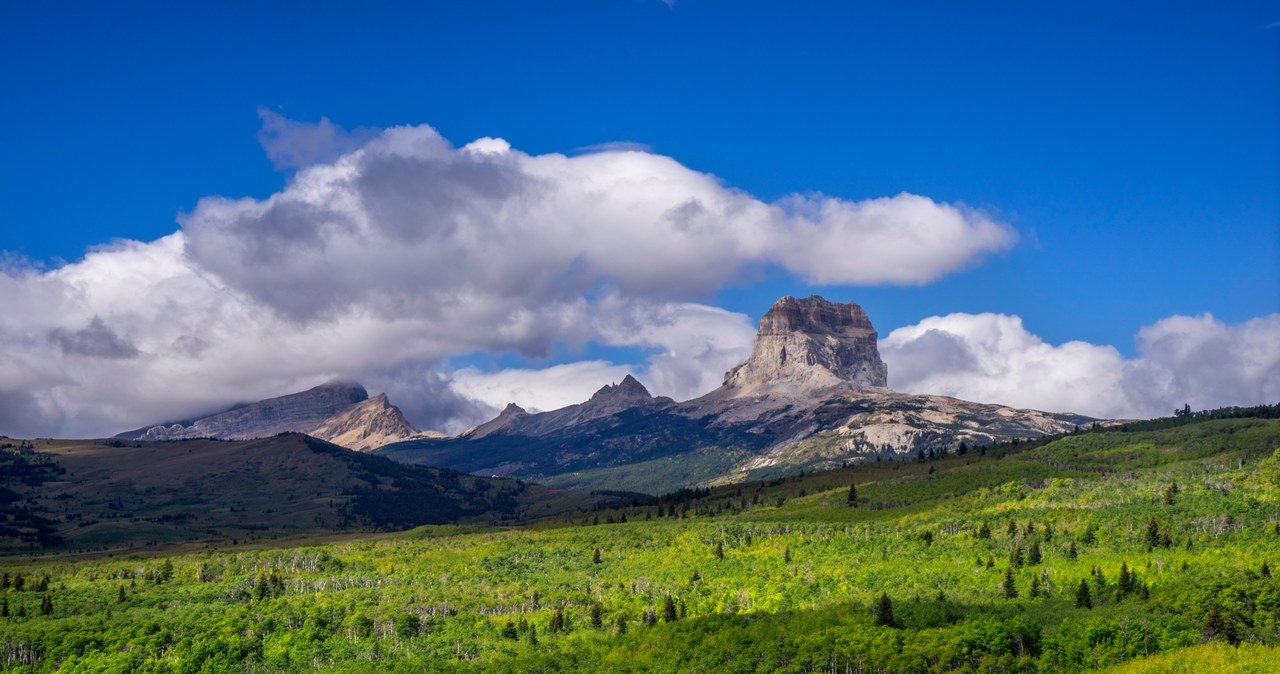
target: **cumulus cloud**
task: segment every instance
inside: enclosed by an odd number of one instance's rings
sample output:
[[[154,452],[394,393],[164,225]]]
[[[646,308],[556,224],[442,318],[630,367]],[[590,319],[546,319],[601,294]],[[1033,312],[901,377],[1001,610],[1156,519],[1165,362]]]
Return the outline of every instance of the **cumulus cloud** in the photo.
[[[1143,328],[1137,337],[1138,357],[1129,359],[1112,347],[1076,341],[1054,346],[1028,331],[1018,316],[990,314],[956,314],[928,318],[917,324],[893,330],[881,343],[882,355],[889,366],[890,386],[898,390],[941,394],[966,399],[1054,411],[1070,411],[1103,418],[1141,418],[1167,415],[1184,404],[1200,409],[1234,405],[1252,405],[1280,401],[1280,313],[1230,326],[1207,314],[1198,317],[1174,316]]]
[[[686,398],[710,390],[749,347],[752,327],[745,317],[696,302],[761,267],[780,267],[814,283],[924,283],[1012,246],[1015,232],[978,211],[909,194],[857,202],[810,194],[768,203],[637,145],[605,146],[577,156],[524,154],[500,138],[481,138],[458,148],[427,126],[347,132],[326,120],[302,124],[264,110],[261,143],[277,166],[297,169],[280,191],[264,199],[208,197],[180,219],[181,230],[153,242],[117,241],[92,250],[79,262],[44,271],[9,260],[0,270],[0,400],[6,401],[0,433],[88,436],[209,412],[233,402],[289,393],[340,376],[388,391],[418,425],[462,426],[520,387],[532,388],[536,376],[554,390],[573,373],[583,382],[528,399],[530,407],[550,407],[635,371],[655,394]],[[483,352],[545,357],[562,344],[575,348],[593,344],[638,348],[646,360],[629,365],[599,364],[501,376],[442,370],[449,358]]]

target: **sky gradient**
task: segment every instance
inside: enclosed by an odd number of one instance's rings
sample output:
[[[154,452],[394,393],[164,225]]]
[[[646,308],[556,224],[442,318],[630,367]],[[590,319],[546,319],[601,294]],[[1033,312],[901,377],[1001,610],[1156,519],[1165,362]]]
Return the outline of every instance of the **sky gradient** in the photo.
[[[879,330],[894,387],[1103,416],[1162,414],[1176,400],[1199,406],[1269,402],[1280,395],[1280,154],[1280,14],[1272,3],[1164,4],[1157,9],[1100,3],[994,4],[978,9],[948,4],[633,2],[386,4],[374,8],[307,3],[106,6],[35,2],[0,8],[5,161],[0,188],[0,245],[4,260],[0,433],[101,434],[344,376],[388,391],[416,423],[458,429],[514,396],[530,407],[569,403],[630,370],[658,392],[681,396],[703,392],[742,351],[754,322],[779,296],[814,294],[862,303]],[[327,196],[308,193],[307,210],[276,208],[310,169],[333,170],[347,156],[354,186],[317,188],[358,198],[375,227],[346,240],[310,219]],[[688,240],[650,225],[694,197],[708,214]],[[587,209],[598,176],[613,171],[612,208]],[[449,247],[421,232],[474,227]],[[539,214],[525,219],[508,212],[513,194]],[[451,310],[465,296],[484,304],[484,312]],[[404,151],[406,133],[439,147]],[[644,221],[634,204],[666,204]],[[215,205],[236,204],[246,212],[221,218]],[[500,260],[511,274],[475,272]],[[547,192],[519,189],[526,181],[555,186]],[[437,288],[433,301],[409,290]]]

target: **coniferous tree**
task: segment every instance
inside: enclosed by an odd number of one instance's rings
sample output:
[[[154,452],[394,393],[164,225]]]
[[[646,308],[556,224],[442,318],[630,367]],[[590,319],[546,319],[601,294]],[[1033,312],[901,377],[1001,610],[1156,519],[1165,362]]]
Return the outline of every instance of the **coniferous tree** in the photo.
[[[118,586],[118,590],[117,603],[125,603],[127,600],[127,596],[123,585]]]
[[[519,635],[517,628],[514,622],[508,619],[502,631],[502,637],[513,640],[517,640]]]
[[[603,607],[598,601],[591,606],[589,615],[590,617],[590,622],[593,627],[601,627],[603,623],[602,617],[603,613]]]
[[[7,571],[5,572],[0,572],[0,591],[6,590],[10,588],[11,583],[11,579],[10,575]]]
[[[529,631],[527,637],[528,644],[531,646],[537,646],[539,642],[538,643],[537,631],[536,626],[531,624],[529,627]]]
[[[1032,576],[1032,581],[1029,590],[1029,597],[1033,599],[1039,597],[1041,587],[1040,574],[1036,574]]]
[[[1045,543],[1051,542],[1054,535],[1054,528],[1052,522],[1049,522],[1044,525],[1042,536]]]
[[[602,561],[600,548],[595,548],[593,554],[592,560],[594,564],[600,564]]]
[[[668,623],[675,622],[678,618],[677,610],[675,602],[673,598],[670,594],[664,596],[663,616],[663,620]]]
[[[847,504],[851,506],[856,506],[858,500],[858,496],[855,484],[850,484],[849,491],[847,497]]]
[[[1157,547],[1161,544],[1161,540],[1159,526],[1155,518],[1151,516],[1146,526],[1146,543],[1149,549]]]
[[[1014,568],[1010,565],[1006,570],[1003,583],[1003,590],[1005,598],[1010,599],[1015,599],[1018,595],[1014,574]]]
[[[7,595],[3,596],[3,598],[0,598],[0,617],[10,617],[10,612],[9,602],[7,596]]]
[[[1176,481],[1170,484],[1164,491],[1163,500],[1166,506],[1174,505],[1179,489]]]
[[[1260,572],[1260,576],[1264,579],[1270,579],[1272,575],[1268,562],[1264,561],[1261,566]]]
[[[880,625],[891,627],[895,626],[895,619],[893,613],[892,602],[887,593],[883,593],[877,604],[875,611],[876,622]]]
[[[1090,522],[1080,540],[1081,544],[1091,545],[1097,542],[1096,533],[1096,527]]]
[[[1027,553],[1027,563],[1032,566],[1040,564],[1042,560],[1042,555],[1039,542],[1033,540],[1029,546]]]
[[[1015,544],[1010,554],[1009,563],[1011,568],[1015,569],[1020,568],[1023,564],[1024,558],[1022,549],[1020,544]]]
[[[627,622],[625,616],[619,614],[615,622],[618,635],[619,634],[626,634],[628,630]]]
[[[548,631],[551,633],[558,633],[564,630],[565,624],[562,608],[558,607],[554,609]]]
[[[646,626],[653,626],[657,624],[657,616],[655,610],[651,607],[646,609],[643,617],[643,621]]]
[[[983,521],[977,532],[976,537],[980,539],[991,539],[991,529],[988,522]]]
[[[1010,518],[1006,527],[1006,534],[1010,537],[1016,537],[1018,532],[1018,528],[1016,522]]]
[[[1068,557],[1073,560],[1078,558],[1078,551],[1077,546],[1074,540],[1070,542],[1067,553]]]
[[[724,550],[722,541],[717,541],[716,545],[714,549],[714,553],[715,557],[719,560],[724,560]]]
[[[1075,594],[1075,606],[1079,608],[1092,609],[1092,604],[1091,593],[1086,579],[1081,579]]]
[[[1136,576],[1128,567],[1126,562],[1122,561],[1117,582],[1117,593],[1121,596],[1127,595],[1137,590],[1137,580]]]
[[[53,612],[53,603],[50,595],[46,593],[43,597],[40,610],[42,615],[51,615]]]
[[[932,531],[926,531],[923,535],[923,539],[926,546],[927,547],[931,546],[934,538]]]
[[[695,584],[702,579],[699,571],[696,568],[691,575],[690,580],[690,584],[691,586]]]

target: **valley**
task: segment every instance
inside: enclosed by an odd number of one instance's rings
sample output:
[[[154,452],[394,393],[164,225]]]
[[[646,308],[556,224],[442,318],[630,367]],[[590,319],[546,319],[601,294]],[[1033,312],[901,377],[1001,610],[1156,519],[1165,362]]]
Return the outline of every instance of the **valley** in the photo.
[[[590,671],[939,671],[1268,671],[1280,653],[1280,586],[1270,573],[1280,558],[1280,407],[1262,407],[1088,430],[1040,440],[1004,443],[932,460],[871,461],[829,471],[675,492],[650,504],[596,508],[510,527],[431,526],[328,543],[266,548],[249,545],[148,557],[118,556],[86,560],[9,556],[0,637],[7,668],[16,671]]]

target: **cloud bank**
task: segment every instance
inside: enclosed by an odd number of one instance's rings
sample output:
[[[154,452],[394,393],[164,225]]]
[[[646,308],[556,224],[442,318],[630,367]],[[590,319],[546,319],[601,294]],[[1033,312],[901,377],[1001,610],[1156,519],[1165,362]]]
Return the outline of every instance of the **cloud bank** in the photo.
[[[1054,347],[1027,330],[1018,316],[990,314],[956,314],[928,318],[915,325],[895,329],[881,343],[881,353],[889,367],[889,383],[892,388],[1053,411],[1070,411],[1103,418],[1142,418],[1168,415],[1185,404],[1201,409],[1232,405],[1251,405],[1280,402],[1280,313],[1229,326],[1207,314],[1198,317],[1172,316],[1142,329],[1137,336],[1138,357],[1127,360],[1115,348],[1074,341]]]
[[[923,284],[971,265],[1014,244],[1015,231],[976,210],[911,194],[858,201],[802,194],[767,203],[671,159],[634,146],[603,147],[578,156],[523,154],[501,139],[483,138],[457,148],[428,126],[348,133],[327,121],[306,125],[263,110],[262,144],[278,167],[295,170],[284,188],[264,200],[208,197],[180,219],[181,230],[153,242],[119,241],[91,250],[82,261],[49,271],[9,266],[0,273],[0,433],[48,436],[98,436],[149,423],[207,413],[230,402],[279,395],[340,376],[360,379],[373,390],[387,390],[418,425],[457,429],[486,411],[487,401],[519,384],[555,383],[564,369],[509,373],[447,372],[447,359],[481,352],[543,358],[561,344],[577,349],[589,344],[634,347],[649,355],[638,373],[656,394],[685,398],[710,390],[749,347],[752,327],[744,316],[697,303],[714,291],[764,268],[777,267],[813,284]],[[550,405],[618,378],[618,365],[576,365],[583,383],[531,406]]]

